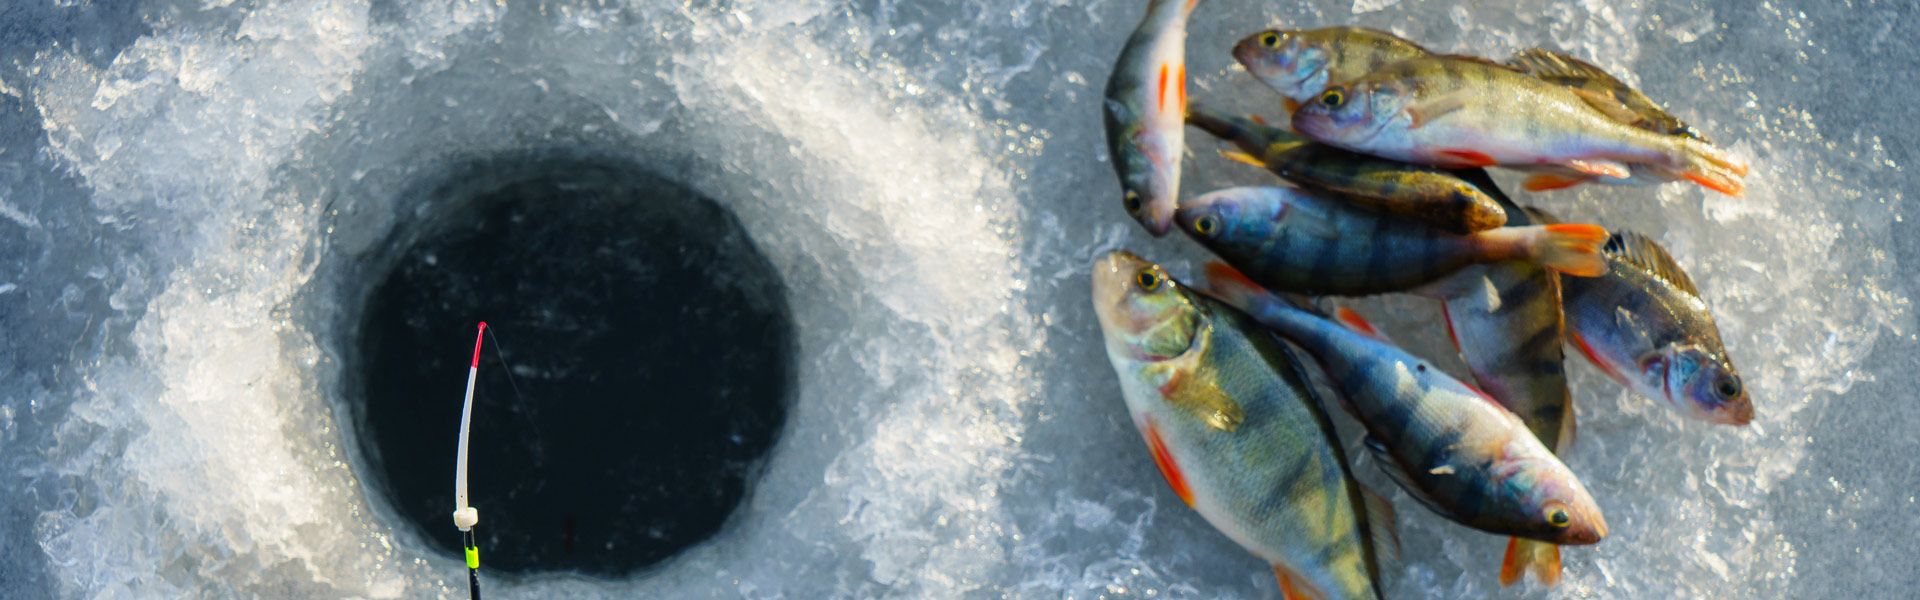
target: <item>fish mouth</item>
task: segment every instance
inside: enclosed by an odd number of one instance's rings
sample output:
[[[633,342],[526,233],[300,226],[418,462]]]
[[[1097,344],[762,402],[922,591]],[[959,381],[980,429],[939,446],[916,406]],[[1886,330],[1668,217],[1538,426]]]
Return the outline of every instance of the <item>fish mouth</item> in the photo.
[[[1755,410],[1751,401],[1746,398],[1738,402],[1725,405],[1719,410],[1711,411],[1705,414],[1708,421],[1718,424],[1737,426],[1745,426],[1750,424],[1755,417]]]

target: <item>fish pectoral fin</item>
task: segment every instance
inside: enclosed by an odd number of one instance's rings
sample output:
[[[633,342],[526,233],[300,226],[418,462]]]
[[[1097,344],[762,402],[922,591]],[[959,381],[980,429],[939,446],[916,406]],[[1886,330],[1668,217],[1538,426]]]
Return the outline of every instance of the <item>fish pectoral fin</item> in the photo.
[[[1463,91],[1442,95],[1426,100],[1413,103],[1405,109],[1411,120],[1408,129],[1417,129],[1439,118],[1459,110],[1475,97],[1471,94]]]
[[[1245,412],[1239,403],[1217,385],[1218,375],[1204,369],[1196,373],[1181,371],[1177,373],[1161,386],[1161,393],[1172,403],[1206,423],[1211,428],[1226,432],[1234,432],[1245,419]]]
[[[1631,173],[1627,165],[1621,162],[1601,159],[1590,159],[1573,159],[1565,161],[1563,165],[1578,171],[1591,175],[1623,179],[1630,177]]]
[[[1374,462],[1378,463],[1379,468],[1397,485],[1417,501],[1440,515],[1453,515],[1452,511],[1445,509],[1429,495],[1421,489],[1404,470],[1399,463],[1388,451],[1385,444],[1369,433],[1362,438],[1363,445]]]
[[[1486,154],[1472,149],[1441,149],[1437,153],[1454,161],[1454,166],[1467,167],[1482,167],[1495,166],[1499,162]]]
[[[1643,116],[1635,112],[1610,94],[1589,89],[1574,87],[1566,88],[1572,92],[1588,105],[1604,115],[1611,120],[1624,124],[1637,127],[1645,120]]]

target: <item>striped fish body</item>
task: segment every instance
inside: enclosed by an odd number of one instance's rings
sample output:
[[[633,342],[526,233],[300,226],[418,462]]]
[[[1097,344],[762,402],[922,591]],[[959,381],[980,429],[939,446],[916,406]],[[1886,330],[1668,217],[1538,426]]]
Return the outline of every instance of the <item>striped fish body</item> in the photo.
[[[1570,341],[1608,376],[1638,394],[1675,409],[1692,418],[1729,425],[1745,425],[1754,418],[1753,402],[1726,352],[1708,307],[1693,283],[1666,251],[1648,238],[1630,231],[1611,237],[1605,251],[1611,264],[1609,275],[1582,281],[1564,280],[1564,305]]]
[[[1622,122],[1651,132],[1689,138],[1711,143],[1706,137],[1636,89],[1596,66],[1563,53],[1533,47],[1516,54],[1505,63],[1541,80],[1573,89],[1592,104],[1610,101],[1618,108],[1610,107],[1604,110]]]
[[[1523,261],[1507,261],[1468,268],[1436,288],[1445,288],[1442,307],[1450,340],[1461,354],[1480,389],[1519,417],[1543,445],[1557,454],[1572,443],[1575,420],[1564,367],[1564,337],[1566,329],[1562,311],[1562,279],[1555,272]],[[1536,223],[1528,211],[1517,210],[1516,227]]]
[[[1747,166],[1723,151],[1690,138],[1658,134],[1618,122],[1587,103],[1570,88],[1549,83],[1502,65],[1464,57],[1436,56],[1394,63],[1352,82],[1333,85],[1294,114],[1293,128],[1308,137],[1355,151],[1417,163],[1451,167],[1555,165],[1612,178],[1630,177],[1629,165],[1638,164],[1693,181],[1734,196],[1744,192],[1738,178],[1747,172]]]
[[[1508,218],[1497,202],[1478,188],[1446,170],[1381,159],[1312,142],[1283,129],[1268,126],[1255,121],[1195,106],[1189,109],[1188,123],[1231,143],[1273,173],[1298,185],[1341,196],[1350,203],[1393,215],[1412,219],[1451,233],[1465,234],[1500,226]]]
[[[1120,379],[1127,406],[1157,466],[1178,496],[1229,538],[1269,563],[1291,584],[1326,598],[1378,600],[1378,567],[1371,539],[1375,531],[1392,525],[1369,520],[1363,491],[1353,477],[1329,418],[1313,396],[1288,351],[1238,310],[1183,289],[1154,266],[1130,254],[1118,253],[1096,266],[1094,294],[1108,344],[1109,357]],[[1157,290],[1140,290],[1140,272],[1154,272]],[[1185,349],[1166,333],[1170,328],[1190,331]],[[1163,313],[1160,322],[1129,315]]]
[[[1309,351],[1368,432],[1367,446],[1402,487],[1437,513],[1469,527],[1494,533],[1562,544],[1592,544],[1605,536],[1606,526],[1598,508],[1579,480],[1508,410],[1428,363],[1390,344],[1347,329],[1285,303],[1259,290],[1252,282],[1224,284],[1210,270],[1210,284],[1227,303],[1242,307],[1257,321]]]
[[[1544,447],[1563,457],[1574,437],[1575,417],[1564,368],[1563,324],[1559,279],[1555,272],[1517,260],[1489,265],[1470,267],[1452,279],[1459,291],[1442,301],[1448,332],[1481,390],[1515,414]],[[1500,582],[1509,586],[1529,572],[1548,586],[1558,583],[1560,569],[1559,548],[1543,542],[1514,538],[1509,542],[1500,573]]]
[[[1226,188],[1183,201],[1174,218],[1180,229],[1264,286],[1272,290],[1322,295],[1361,295],[1397,291],[1416,291],[1469,265],[1523,257],[1564,269],[1603,268],[1596,251],[1605,234],[1595,227],[1566,234],[1578,240],[1560,244],[1562,232],[1523,228],[1497,228],[1462,237],[1414,221],[1363,209],[1318,193],[1283,187]]]
[[[1690,138],[1711,144],[1709,139],[1640,92],[1598,67],[1565,54],[1539,48],[1524,50],[1504,63],[1542,80],[1572,89],[1591,105],[1620,122],[1655,133]],[[1552,166],[1529,167],[1524,170],[1540,174],[1528,180],[1527,187],[1532,190],[1554,189],[1592,182],[1616,185],[1655,185],[1675,180],[1674,173],[1629,164],[1630,176],[1626,178],[1597,177],[1564,167]]]
[[[1345,85],[1341,106],[1330,106],[1325,100],[1341,99],[1324,94],[1300,115],[1310,115],[1345,106],[1372,105],[1383,111],[1397,103],[1399,109],[1372,120],[1373,135],[1321,135],[1324,119],[1296,117],[1295,129],[1308,137],[1353,150],[1399,160],[1452,167],[1540,164],[1557,164],[1594,156],[1629,162],[1654,162],[1679,167],[1679,151],[1669,139],[1617,122],[1596,111],[1569,90],[1539,80],[1511,68],[1452,57],[1430,57],[1394,63]],[[1485,156],[1491,161],[1474,159],[1475,154]]]
[[[1145,17],[1123,48],[1106,85],[1103,115],[1111,162],[1121,182],[1124,208],[1154,236],[1164,235],[1170,229],[1170,217],[1178,194],[1181,158],[1184,151],[1184,114],[1186,102],[1184,51],[1188,16],[1200,0],[1151,0]]]
[[[1394,62],[1430,55],[1426,49],[1415,43],[1388,32],[1368,28],[1343,26],[1308,30],[1266,30],[1242,39],[1232,49],[1233,56],[1258,80],[1281,94],[1286,101],[1289,114],[1298,105],[1311,100],[1331,83],[1350,81]]]

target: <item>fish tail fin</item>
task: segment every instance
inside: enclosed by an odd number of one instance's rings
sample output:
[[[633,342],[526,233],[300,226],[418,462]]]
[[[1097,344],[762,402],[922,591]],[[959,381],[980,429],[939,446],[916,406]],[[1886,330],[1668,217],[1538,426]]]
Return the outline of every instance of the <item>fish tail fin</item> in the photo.
[[[1520,227],[1502,227],[1473,234],[1486,248],[1490,260],[1525,259],[1574,276],[1593,277],[1607,273],[1607,261],[1600,251],[1608,236],[1607,231],[1600,226],[1589,224],[1557,224],[1551,225]]]
[[[1518,538],[1510,538],[1504,557],[1499,578],[1502,586],[1510,586],[1517,582],[1526,574],[1531,574],[1545,586],[1551,587],[1557,584],[1561,570],[1560,552],[1556,544]]]
[[[1679,176],[1702,186],[1733,197],[1743,196],[1745,189],[1741,180],[1750,170],[1744,162],[1724,150],[1697,140],[1681,139],[1684,167],[1678,170]]]

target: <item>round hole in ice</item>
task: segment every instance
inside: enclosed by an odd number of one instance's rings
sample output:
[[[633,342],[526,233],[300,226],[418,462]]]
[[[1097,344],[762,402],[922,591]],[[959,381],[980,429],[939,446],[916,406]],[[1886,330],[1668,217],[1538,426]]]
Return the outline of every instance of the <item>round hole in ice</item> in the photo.
[[[480,363],[471,437],[471,503],[479,509],[481,557],[486,569],[514,572],[565,570],[605,576],[623,576],[715,535],[745,493],[784,422],[792,378],[793,328],[780,277],[728,209],[692,190],[625,165],[543,161],[520,174],[494,172],[438,187],[426,204],[450,208],[422,218],[414,232],[392,236],[394,265],[371,291],[357,333],[358,406],[353,407],[361,452],[377,477],[376,489],[432,546],[457,556],[459,541],[451,520],[458,414],[477,321],[486,321],[493,332]]]

